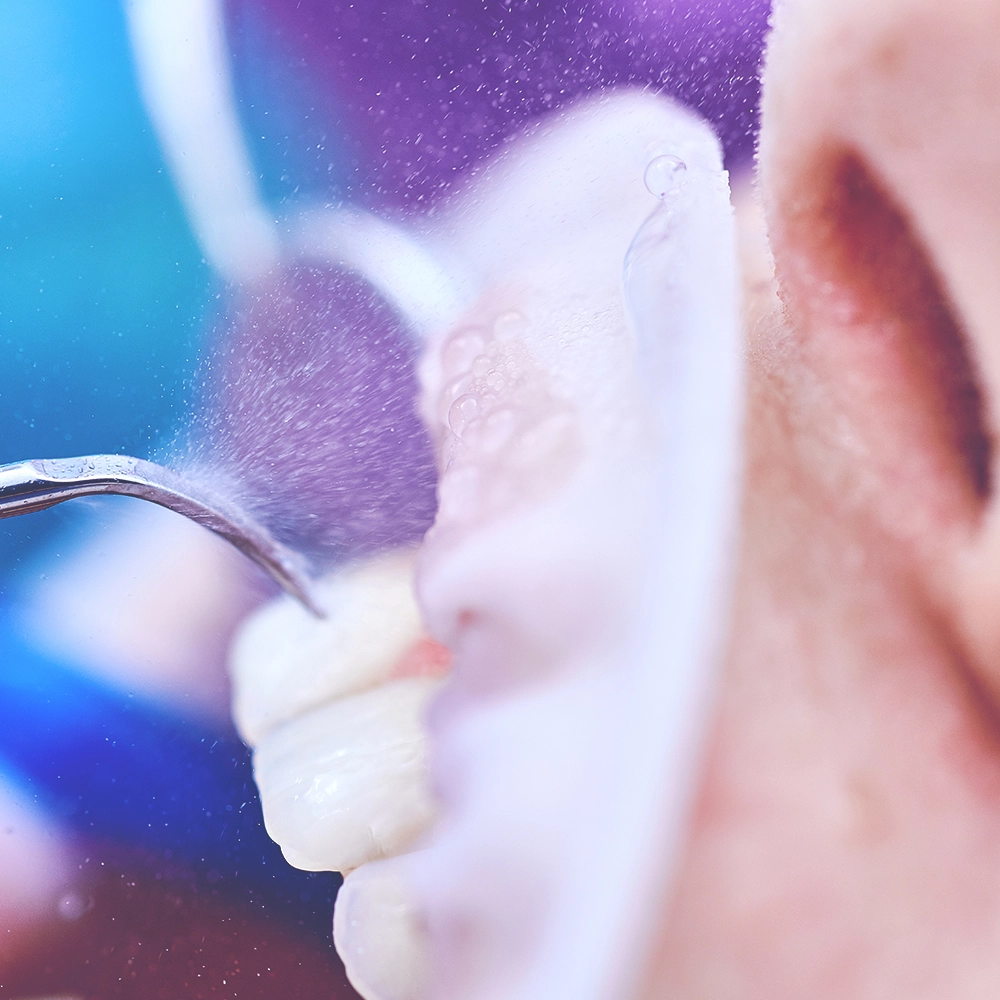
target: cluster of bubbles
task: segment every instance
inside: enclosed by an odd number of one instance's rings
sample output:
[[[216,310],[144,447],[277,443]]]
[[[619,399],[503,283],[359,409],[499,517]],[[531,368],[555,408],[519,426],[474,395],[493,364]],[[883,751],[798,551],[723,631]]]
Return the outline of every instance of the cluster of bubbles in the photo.
[[[441,353],[443,388],[437,405],[437,434],[442,452],[441,521],[454,523],[489,518],[518,506],[533,503],[564,476],[573,454],[574,421],[570,411],[550,395],[541,372],[524,344],[530,321],[518,311],[505,311],[488,321],[459,329],[444,344]]]

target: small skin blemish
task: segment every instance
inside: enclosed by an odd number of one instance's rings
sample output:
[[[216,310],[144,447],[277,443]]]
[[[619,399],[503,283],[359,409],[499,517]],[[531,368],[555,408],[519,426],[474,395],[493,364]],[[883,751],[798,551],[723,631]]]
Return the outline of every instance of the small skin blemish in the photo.
[[[887,76],[898,75],[903,65],[904,60],[903,45],[898,39],[890,39],[881,43],[874,52],[874,65]]]
[[[850,840],[864,846],[876,846],[885,842],[889,839],[892,829],[892,822],[887,802],[867,776],[858,772],[849,776],[844,789],[846,798],[848,826],[847,834]]]

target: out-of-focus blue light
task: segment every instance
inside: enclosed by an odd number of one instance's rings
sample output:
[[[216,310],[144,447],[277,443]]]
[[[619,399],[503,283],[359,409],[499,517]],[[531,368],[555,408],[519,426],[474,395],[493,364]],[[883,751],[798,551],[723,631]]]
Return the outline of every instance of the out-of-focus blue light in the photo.
[[[144,453],[173,430],[183,411],[184,388],[193,371],[207,308],[214,299],[211,277],[185,219],[137,91],[121,5],[113,0],[1,0],[0,5],[0,265],[0,460],[112,451]],[[0,560],[7,569],[20,540],[44,534],[44,522],[19,518],[0,525]]]
[[[260,804],[252,777],[249,751],[234,735],[212,731],[191,720],[185,720],[141,698],[106,685],[39,653],[21,636],[10,608],[0,604],[0,761],[8,774],[71,831],[173,858],[205,876],[215,889],[234,900],[262,905],[328,940],[333,901],[341,877],[329,873],[315,874],[291,869],[264,830]]]

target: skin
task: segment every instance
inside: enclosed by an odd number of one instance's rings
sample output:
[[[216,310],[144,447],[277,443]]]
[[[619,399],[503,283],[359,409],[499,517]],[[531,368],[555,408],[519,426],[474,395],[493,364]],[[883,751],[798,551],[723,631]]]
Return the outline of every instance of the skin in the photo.
[[[1000,689],[1000,565],[992,448],[1000,390],[1000,187],[1000,131],[996,127],[1000,80],[1000,8],[984,1],[887,0],[879,4],[807,0],[780,7],[766,73],[760,183],[776,279],[745,211],[749,387],[742,539],[732,621],[718,713],[679,883],[663,913],[642,996],[684,998],[969,998],[993,995],[1000,986],[1000,779],[996,697]]]

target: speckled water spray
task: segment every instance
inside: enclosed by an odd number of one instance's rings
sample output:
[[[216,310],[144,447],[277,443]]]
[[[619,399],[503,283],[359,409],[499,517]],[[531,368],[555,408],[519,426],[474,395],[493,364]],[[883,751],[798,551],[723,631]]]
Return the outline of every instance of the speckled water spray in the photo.
[[[306,563],[302,556],[277,541],[265,528],[223,495],[210,492],[196,482],[156,463],[121,455],[94,455],[74,458],[31,460],[0,466],[0,518],[36,512],[79,497],[101,495],[125,495],[149,501],[172,510],[209,529],[232,544],[256,563],[285,590],[299,600],[316,615],[323,614],[312,600]]]

